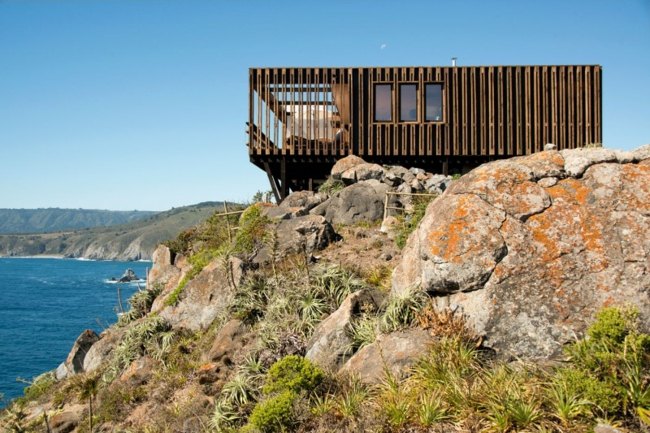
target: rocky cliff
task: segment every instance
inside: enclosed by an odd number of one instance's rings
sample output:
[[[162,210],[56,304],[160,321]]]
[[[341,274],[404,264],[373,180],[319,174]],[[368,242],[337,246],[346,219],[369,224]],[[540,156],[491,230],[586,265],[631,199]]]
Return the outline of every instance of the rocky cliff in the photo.
[[[155,250],[148,288],[130,300],[131,309],[99,336],[85,330],[56,372],[41,376],[1,418],[37,432],[48,421],[53,432],[108,431],[264,432],[389,431],[566,431],[606,433],[647,430],[650,420],[650,336],[647,331],[650,308],[650,145],[631,152],[588,149],[561,152],[550,150],[530,156],[485,164],[457,180],[416,169],[377,166],[351,156],[338,162],[321,193],[295,192],[279,205],[259,204],[249,207],[236,221],[213,217],[200,227]],[[383,220],[385,203],[401,210]],[[412,230],[403,250],[396,244]],[[95,404],[92,416],[85,402]]]

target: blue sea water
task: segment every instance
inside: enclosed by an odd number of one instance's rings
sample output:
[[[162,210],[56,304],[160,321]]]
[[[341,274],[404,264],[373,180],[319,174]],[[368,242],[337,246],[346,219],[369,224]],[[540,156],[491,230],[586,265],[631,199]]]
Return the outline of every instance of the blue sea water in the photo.
[[[65,359],[75,340],[84,329],[93,329],[98,333],[117,320],[117,289],[119,285],[124,309],[128,308],[127,300],[139,287],[135,284],[122,284],[110,283],[111,277],[119,278],[127,268],[132,268],[140,278],[144,278],[147,269],[152,264],[148,262],[88,261],[69,259],[28,258],[0,258],[0,392],[7,401],[21,395],[25,384],[17,382],[17,378],[31,379],[43,372],[54,369]]]

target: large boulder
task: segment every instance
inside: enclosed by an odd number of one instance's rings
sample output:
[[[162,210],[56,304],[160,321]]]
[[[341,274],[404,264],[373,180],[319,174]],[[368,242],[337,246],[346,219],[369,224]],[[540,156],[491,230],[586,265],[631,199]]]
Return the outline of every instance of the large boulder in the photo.
[[[641,160],[642,150],[624,154],[602,149],[583,149],[559,152],[553,150],[483,165],[458,180],[430,205],[418,229],[410,236],[402,258],[393,275],[393,293],[402,293],[413,286],[427,292],[442,304],[460,307],[477,333],[485,337],[484,344],[503,356],[542,358],[558,354],[563,344],[572,340],[584,330],[596,312],[604,306],[629,303],[639,307],[643,323],[650,324],[650,235],[650,160]]]
[[[366,303],[376,308],[376,303],[368,290],[364,289],[353,293],[348,296],[337,310],[320,323],[315,330],[313,335],[307,345],[306,359],[307,358],[326,370],[335,371],[339,369],[351,354],[350,349],[352,342],[346,331],[354,318],[362,313],[362,308]]]
[[[203,357],[204,361],[211,362],[220,362],[229,365],[233,364],[233,357],[248,341],[248,337],[249,331],[247,327],[241,320],[235,319],[230,319],[221,329],[217,334],[207,354]]]
[[[280,203],[280,207],[287,208],[301,208],[306,213],[313,208],[323,202],[327,199],[327,195],[325,194],[304,190],[306,191],[297,191],[290,194]]]
[[[381,181],[384,178],[385,172],[384,168],[376,163],[365,163],[358,164],[348,169],[341,174],[341,180],[347,184],[352,184],[361,181],[373,179]]]
[[[336,162],[331,170],[331,176],[335,179],[341,179],[342,174],[346,171],[360,164],[366,163],[363,159],[355,155],[349,155],[341,159]]]
[[[227,308],[234,292],[234,287],[239,285],[243,276],[243,262],[235,257],[225,261],[218,257],[204,267],[199,274],[185,285],[177,303],[172,306],[167,305],[159,314],[175,329],[187,329],[195,331],[205,329],[210,326],[214,319]]]
[[[324,217],[317,215],[305,215],[287,219],[283,219],[276,223],[275,227],[268,230],[273,230],[274,242],[267,242],[254,257],[254,262],[259,263],[266,263],[272,260],[276,260],[289,254],[302,253],[308,253],[325,248],[328,244],[336,240],[338,237],[330,223]]]
[[[348,225],[364,221],[369,222],[381,220],[383,216],[385,194],[389,190],[389,186],[377,180],[372,179],[353,184],[334,194],[329,200],[311,210],[312,214],[323,215],[327,221],[333,224],[341,224]]]
[[[83,371],[88,372],[94,371],[101,366],[104,362],[108,360],[110,355],[121,339],[126,329],[113,326],[100,334],[99,340],[94,343],[87,352],[83,362]]]
[[[59,365],[55,372],[56,379],[61,380],[67,377],[80,373],[84,371],[83,366],[86,355],[93,344],[99,340],[98,334],[91,330],[85,330],[79,335],[74,344],[65,361]]]
[[[56,413],[50,417],[49,422],[50,431],[53,433],[69,433],[74,431],[78,426],[87,407],[85,404],[75,404],[73,405],[66,405],[62,411]]]
[[[153,287],[157,285],[161,286],[163,289],[168,290],[176,286],[182,277],[182,272],[180,268],[174,265],[174,258],[170,249],[166,246],[161,244],[156,249],[152,255],[152,260],[153,264],[147,276],[147,283],[149,287]]]
[[[371,344],[363,347],[345,363],[340,372],[358,377],[362,382],[373,384],[379,383],[385,377],[387,370],[396,377],[402,377],[407,375],[414,364],[428,352],[435,340],[428,330],[413,328],[402,331],[381,335]]]

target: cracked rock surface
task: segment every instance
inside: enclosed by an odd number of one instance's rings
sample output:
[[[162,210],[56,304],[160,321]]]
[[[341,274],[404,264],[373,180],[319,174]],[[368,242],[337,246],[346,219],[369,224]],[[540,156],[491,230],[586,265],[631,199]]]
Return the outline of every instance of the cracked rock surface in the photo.
[[[431,203],[419,227],[411,236],[393,276],[392,291],[399,294],[413,286],[434,296],[439,306],[450,305],[463,310],[470,324],[499,355],[532,358],[549,357],[560,353],[562,345],[581,333],[602,306],[632,304],[639,309],[642,323],[650,324],[650,144],[631,152],[619,152],[602,149],[553,150],[483,165],[459,179],[441,196]]]

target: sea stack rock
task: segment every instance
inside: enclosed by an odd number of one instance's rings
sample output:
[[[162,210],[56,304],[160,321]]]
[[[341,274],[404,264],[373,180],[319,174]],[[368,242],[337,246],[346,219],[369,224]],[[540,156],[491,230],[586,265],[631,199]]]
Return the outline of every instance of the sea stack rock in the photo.
[[[135,281],[139,280],[139,278],[132,269],[131,270],[130,268],[126,270],[122,276],[118,281],[123,283],[124,282],[128,282]]]

